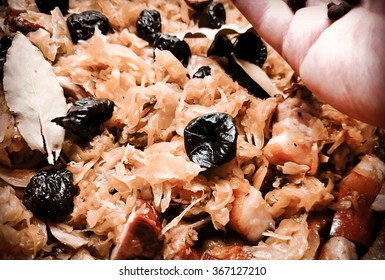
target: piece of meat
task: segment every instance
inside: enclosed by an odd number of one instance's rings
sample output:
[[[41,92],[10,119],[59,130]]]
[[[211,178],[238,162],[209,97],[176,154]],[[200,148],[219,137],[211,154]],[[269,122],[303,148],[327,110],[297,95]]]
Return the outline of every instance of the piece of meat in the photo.
[[[18,31],[26,35],[27,33],[35,31],[42,27],[41,26],[35,23],[29,21],[17,15],[9,15],[5,18],[4,23],[4,25],[8,28],[10,32],[14,33]]]
[[[382,226],[378,233],[376,238],[372,245],[367,252],[362,258],[362,259],[367,260],[384,260],[385,258],[385,220],[382,221]]]
[[[200,255],[193,247],[198,239],[198,235],[194,228],[200,226],[200,222],[193,224],[188,224],[180,223],[176,226],[172,228],[165,234],[165,238],[162,253],[163,258],[167,260],[193,260],[200,259]]]
[[[352,241],[361,246],[368,247],[370,244],[375,224],[371,209],[371,205],[375,199],[381,188],[385,177],[385,163],[381,161],[378,157],[371,155],[365,155],[357,165],[352,170],[340,183],[338,187],[339,188],[338,203],[348,205],[348,207],[336,211],[334,216],[330,233],[333,236],[342,236]]]
[[[141,200],[137,200],[135,207],[129,216],[119,239],[118,243],[112,251],[111,255],[111,259],[151,259],[156,257],[160,252],[162,247],[161,222],[160,216],[152,206],[148,202]]]
[[[343,237],[332,237],[324,244],[321,250],[320,254],[319,259],[324,260],[354,260],[358,259],[357,253],[356,251],[356,247],[354,243]]]
[[[302,165],[307,165],[310,169],[309,173],[313,173],[317,170],[318,164],[318,153],[317,142],[327,137],[326,129],[318,118],[315,117],[317,110],[316,106],[311,106],[303,100],[297,97],[287,99],[278,105],[276,116],[278,120],[273,124],[272,137],[263,149],[265,155],[269,162],[275,165],[283,165],[287,162],[293,162]]]
[[[7,14],[15,15],[19,15],[20,13],[24,12],[28,9],[29,1],[25,0],[5,0],[4,3],[7,9]]]
[[[230,212],[230,220],[229,224],[231,228],[243,236],[247,241],[256,242],[260,240],[264,231],[274,229],[275,223],[269,211],[268,205],[262,197],[261,192],[253,187],[246,181],[242,181],[240,180],[237,188],[233,191],[235,199],[232,203],[232,208]]]

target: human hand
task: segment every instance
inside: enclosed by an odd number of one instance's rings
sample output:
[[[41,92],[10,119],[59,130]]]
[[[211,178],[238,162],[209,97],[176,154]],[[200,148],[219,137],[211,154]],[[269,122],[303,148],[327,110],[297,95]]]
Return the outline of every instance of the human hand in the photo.
[[[354,118],[373,125],[385,128],[385,7],[385,0],[362,0],[345,15],[334,22],[328,19],[327,12],[327,4],[331,0],[308,0],[306,7],[299,10],[294,14],[284,0],[233,0],[233,2],[244,15],[253,25],[260,36],[283,56],[302,79],[304,83],[320,100],[331,105],[342,112]]]

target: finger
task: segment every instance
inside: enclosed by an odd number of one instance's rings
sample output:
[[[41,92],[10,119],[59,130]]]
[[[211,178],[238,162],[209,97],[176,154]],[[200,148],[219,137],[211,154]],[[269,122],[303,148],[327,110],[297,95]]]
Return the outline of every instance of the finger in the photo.
[[[282,54],[282,48],[283,40],[285,37],[293,17],[293,13],[287,5],[286,3],[281,0],[233,0],[233,2],[244,16],[249,20],[261,37],[277,51]]]
[[[295,72],[299,74],[299,67],[302,63],[309,49],[319,37],[324,30],[330,26],[331,22],[327,16],[327,7],[324,3],[323,5],[312,6],[301,9],[296,12],[293,18],[283,43],[282,54],[292,67]]]
[[[307,87],[323,101],[331,105],[340,111],[356,119],[381,127],[385,127],[385,96],[384,92],[385,86],[385,81],[382,77],[385,66],[385,61],[383,57],[383,43],[385,39],[385,17],[369,15],[362,7],[350,11],[347,15],[335,22],[326,30],[322,34],[309,50],[300,68],[300,75]]]

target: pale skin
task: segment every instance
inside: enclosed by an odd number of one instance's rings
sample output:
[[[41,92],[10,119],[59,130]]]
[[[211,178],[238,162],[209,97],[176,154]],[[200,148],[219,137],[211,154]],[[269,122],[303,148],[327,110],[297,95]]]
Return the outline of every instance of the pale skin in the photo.
[[[294,14],[284,0],[233,0],[233,2],[244,15],[253,25],[260,36],[283,56],[302,79],[305,85],[322,101],[331,105],[342,112],[354,118],[372,125],[385,128],[385,0],[363,0],[343,17],[334,22],[328,19],[327,14],[327,0],[308,0],[306,7],[299,10]],[[335,4],[341,2],[335,0]]]

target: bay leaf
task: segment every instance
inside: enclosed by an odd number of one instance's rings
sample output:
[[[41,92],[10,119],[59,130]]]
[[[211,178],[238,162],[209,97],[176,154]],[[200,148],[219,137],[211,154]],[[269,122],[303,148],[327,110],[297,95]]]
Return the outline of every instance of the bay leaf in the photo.
[[[51,165],[59,157],[64,139],[65,129],[50,120],[66,115],[67,108],[63,90],[53,71],[50,63],[46,61],[40,50],[32,44],[26,36],[18,32],[14,38],[11,46],[8,50],[6,60],[4,67],[4,74],[3,83],[7,105],[15,117],[19,131],[28,145],[33,150],[38,150],[43,153],[47,153],[47,160]]]

